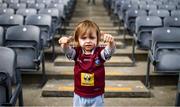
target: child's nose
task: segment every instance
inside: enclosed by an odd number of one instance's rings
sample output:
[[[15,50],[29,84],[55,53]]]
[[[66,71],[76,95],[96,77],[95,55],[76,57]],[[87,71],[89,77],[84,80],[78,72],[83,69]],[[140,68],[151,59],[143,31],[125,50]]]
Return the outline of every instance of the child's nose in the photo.
[[[91,41],[88,37],[86,40],[86,42],[90,42]]]

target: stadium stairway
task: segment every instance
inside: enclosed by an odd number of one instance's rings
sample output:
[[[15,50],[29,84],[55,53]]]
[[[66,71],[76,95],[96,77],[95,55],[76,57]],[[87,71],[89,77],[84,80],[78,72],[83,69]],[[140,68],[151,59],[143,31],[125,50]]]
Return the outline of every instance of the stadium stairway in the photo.
[[[91,20],[97,23],[102,31],[112,34],[115,38],[117,46],[116,52],[111,59],[105,63],[106,67],[105,66],[106,72],[106,80],[105,97],[151,97],[152,93],[144,86],[144,82],[146,73],[146,63],[147,51],[137,50],[135,54],[137,62],[134,66],[131,59],[131,55],[132,47],[131,43],[133,38],[127,34],[126,39],[127,46],[123,48],[123,38],[122,33],[123,27],[115,26],[114,22],[111,19],[107,11],[103,5],[102,0],[97,0],[97,5],[90,5],[86,4],[86,0],[78,0],[72,17],[67,26],[63,26],[64,35],[72,35],[75,26],[79,22],[85,19]],[[46,83],[42,89],[42,97],[66,97],[73,96],[73,66],[74,62],[67,59],[62,52],[57,42],[55,50],[57,56],[53,63],[47,58],[51,56],[51,49],[45,50],[46,62],[46,71],[48,79],[47,83]],[[177,76],[172,75],[171,79],[166,75],[161,75],[151,72],[151,79],[153,85],[167,85],[171,84],[175,85],[177,81]],[[39,78],[38,74],[29,74],[35,78]],[[55,42],[63,35],[56,35]],[[31,78],[29,76],[23,75],[23,79]],[[168,81],[162,81],[162,79],[166,79]]]

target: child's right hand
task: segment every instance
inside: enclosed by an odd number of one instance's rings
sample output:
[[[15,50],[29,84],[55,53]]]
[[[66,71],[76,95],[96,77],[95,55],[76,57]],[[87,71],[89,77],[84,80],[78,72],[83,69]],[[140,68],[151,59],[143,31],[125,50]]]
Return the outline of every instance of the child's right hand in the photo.
[[[72,41],[73,37],[72,36],[66,37],[64,36],[62,37],[58,40],[59,44],[67,44]]]

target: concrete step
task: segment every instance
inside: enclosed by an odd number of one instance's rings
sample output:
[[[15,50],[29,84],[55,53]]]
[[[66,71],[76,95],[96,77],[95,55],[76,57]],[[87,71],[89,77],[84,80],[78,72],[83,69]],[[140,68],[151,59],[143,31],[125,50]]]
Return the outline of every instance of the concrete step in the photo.
[[[94,19],[88,19],[94,21],[94,22],[105,23],[114,23],[110,20],[106,20]],[[75,20],[70,20],[70,24],[72,22],[80,22],[84,20],[87,20],[85,19],[79,19]]]
[[[119,27],[100,27],[100,30],[108,32],[106,31],[111,31],[109,32],[114,31],[118,31],[119,29]],[[65,27],[64,28],[64,29],[69,30],[74,30],[76,28],[72,26],[67,26]]]
[[[82,17],[76,16],[78,17],[73,17],[70,19],[76,19],[76,20],[81,18],[82,19],[87,19],[85,18],[94,19],[101,19],[110,20],[112,19],[108,16],[88,16]]]
[[[118,81],[106,80],[105,92],[104,96],[107,97],[140,97],[150,97],[150,91],[139,81]],[[73,80],[49,80],[46,84],[42,89],[42,96],[45,97],[72,97],[73,95],[74,88],[74,84]]]
[[[140,81],[144,83],[145,82],[145,78],[147,66],[147,62],[138,62],[134,65],[136,66],[128,67],[115,67],[105,66],[105,70],[106,80],[136,80]],[[47,56],[46,59],[45,66],[46,72],[46,76],[47,74],[48,79],[73,79],[74,73],[73,71],[74,67],[72,66],[54,66],[54,64],[51,60],[51,62],[47,61]],[[178,77],[178,75],[172,74],[160,74],[154,71],[153,66],[151,66],[151,70],[150,74],[151,84],[153,86],[172,85],[177,85]],[[42,74],[41,69],[37,72],[30,72],[22,73],[23,81],[23,83],[27,83],[25,82],[31,83],[35,83],[40,82],[42,78]]]
[[[82,9],[80,8],[76,8],[74,12],[75,13],[88,13],[86,12],[97,13],[95,12],[100,13],[102,12],[107,13],[107,10],[103,7],[97,7],[96,5],[96,8],[91,7],[87,7],[86,5],[86,7]],[[77,6],[78,6],[78,5],[77,4]]]
[[[99,23],[98,21],[97,25],[100,27],[114,27],[113,23]],[[73,27],[77,25],[79,23],[77,22],[72,22],[68,24],[70,25],[69,26]]]
[[[104,66],[109,66],[113,67],[118,66],[132,66],[132,61],[129,57],[125,57],[125,56],[122,57],[118,56],[120,57],[114,56],[104,64],[106,65]],[[54,65],[57,66],[73,66],[74,65],[74,61],[70,60],[69,60],[64,56],[58,56],[54,61]]]
[[[112,35],[118,35],[118,31],[113,31],[101,30],[104,32],[108,33]],[[75,30],[66,30],[65,35],[72,35],[74,31]]]
[[[75,17],[71,18],[71,21],[75,21],[78,22],[82,20],[87,20],[100,21],[108,22],[112,20],[107,16],[106,18],[106,16],[102,17],[93,17],[89,16],[91,17]]]

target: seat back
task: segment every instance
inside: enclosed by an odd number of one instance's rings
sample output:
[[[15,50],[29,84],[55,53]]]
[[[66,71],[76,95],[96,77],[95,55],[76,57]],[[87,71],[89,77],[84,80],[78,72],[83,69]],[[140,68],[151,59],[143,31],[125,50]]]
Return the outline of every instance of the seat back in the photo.
[[[139,6],[140,8],[140,9],[148,11],[149,10],[157,10],[157,5],[153,4],[149,4],[145,5],[143,4]]]
[[[180,27],[180,15],[179,17],[173,16],[175,17],[171,16],[168,16],[170,17],[166,17],[164,20],[164,26],[169,27]]]
[[[34,4],[30,3],[32,4],[28,4],[28,8],[34,8],[38,10],[43,9],[45,8],[45,4],[43,3],[34,3],[36,4],[32,3]]]
[[[41,14],[46,14],[51,16],[52,18],[52,31],[55,32],[57,27],[59,28],[61,26],[59,25],[61,22],[61,17],[59,15],[59,10],[55,8],[47,8],[43,9],[40,9],[38,13]]]
[[[159,8],[160,9],[164,9],[169,11],[176,10],[176,6],[172,4],[166,4],[168,5],[163,4],[158,6]]]
[[[7,8],[7,3],[0,3],[0,8]]]
[[[127,29],[128,29],[132,32],[136,31],[135,30],[135,20],[137,16],[146,16],[147,14],[148,13],[144,10],[138,10],[134,9],[136,10],[132,9],[128,9],[130,10],[127,10],[126,14],[125,23],[125,27],[127,27]]]
[[[3,27],[0,26],[0,46],[3,46],[4,44],[4,31]]]
[[[17,55],[17,67],[21,69],[37,69],[39,67],[39,63],[36,63],[35,60],[37,60],[40,54],[40,48],[41,44],[40,39],[40,31],[39,27],[30,25],[25,25],[21,26],[13,26],[8,28],[7,31],[5,39],[5,45],[8,47],[13,48]]]
[[[22,8],[26,8],[26,4],[24,3],[11,3],[10,5],[9,3],[9,8],[11,8],[15,10],[16,11],[18,9]]]
[[[136,18],[135,27],[136,25],[136,30],[135,30],[137,38],[137,41],[139,48],[144,49],[149,49],[150,47],[151,34],[153,29],[159,27],[163,26],[162,25],[162,21],[160,17],[156,16],[139,16]]]
[[[152,31],[152,43],[151,50],[153,54],[155,59],[157,60],[156,69],[157,71],[166,72],[171,72],[175,71],[176,72],[180,70],[180,63],[178,62],[180,59],[180,35],[179,37],[180,32],[180,28],[168,27],[163,27],[161,28],[157,28]]]
[[[26,9],[21,8],[20,10],[19,8],[16,12],[16,14],[17,14],[21,15],[25,17],[30,15],[34,15],[37,14],[37,10],[33,8],[24,8]]]
[[[19,0],[4,0],[4,3],[10,4],[13,3],[19,3]]]
[[[149,16],[158,16],[162,18],[169,16],[170,16],[170,14],[168,10],[162,9],[158,9],[160,10],[149,10]]]
[[[51,3],[47,5],[47,8],[55,8],[59,10],[59,17],[61,17],[65,19],[66,18],[65,9],[63,4]]]
[[[14,51],[12,49],[4,47],[0,47],[0,74],[1,78],[0,82],[3,84],[0,84],[0,105],[4,103],[10,102],[9,101],[12,94],[11,83],[11,81],[15,83],[16,81],[16,77],[15,79],[16,75],[15,69],[16,65],[15,66],[16,62],[15,64],[16,60],[16,57]],[[4,78],[6,80],[1,80]],[[3,74],[5,75],[2,75]]]
[[[3,14],[14,14],[15,13],[14,9],[10,8],[0,8],[0,15]]]
[[[178,16],[176,17],[180,16],[180,10],[174,10],[172,11],[171,12],[171,16]]]
[[[120,20],[124,20],[125,19],[125,15],[127,10],[133,8],[131,9],[136,9],[137,10],[138,9],[138,5],[136,4],[134,4],[124,3],[121,8],[120,13],[121,13],[120,16]]]
[[[51,16],[49,15],[42,14],[39,14],[35,15],[27,16],[26,19],[25,24],[28,25],[35,25],[39,27],[41,31],[41,38],[43,41],[43,46],[41,47],[47,47],[49,46],[49,42],[51,35],[51,21],[52,23]]]
[[[22,17],[24,16],[18,15],[4,14],[2,15],[0,15],[0,26],[2,26],[6,29],[8,28],[6,27],[18,25],[23,25],[24,18]]]
[[[20,3],[32,4],[36,4],[35,3],[36,0],[19,0]]]

